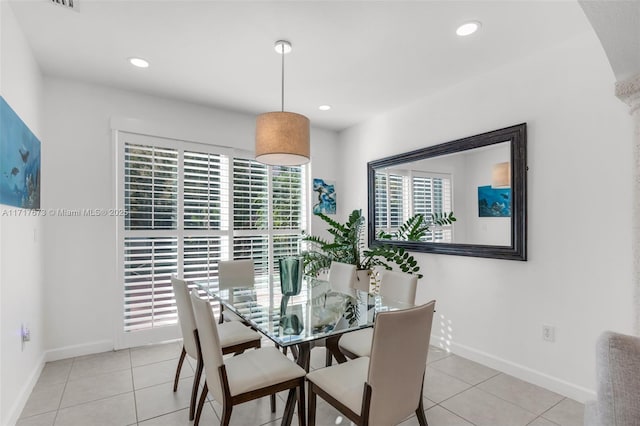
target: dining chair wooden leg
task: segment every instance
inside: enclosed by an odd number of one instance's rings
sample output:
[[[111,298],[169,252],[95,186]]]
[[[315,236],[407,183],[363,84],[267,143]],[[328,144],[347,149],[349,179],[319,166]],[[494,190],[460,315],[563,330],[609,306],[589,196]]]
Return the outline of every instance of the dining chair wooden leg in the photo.
[[[220,304],[220,308],[219,315],[218,323],[221,324],[224,322],[224,318],[223,313],[224,309],[224,305]]]
[[[423,375],[423,384],[421,388],[418,407],[416,410],[416,414],[420,426],[428,426],[423,404],[423,399],[424,377],[424,373]]]
[[[326,348],[329,353],[327,356],[327,360],[331,354],[335,358],[338,363],[344,363],[348,360],[341,351],[339,347],[339,343],[340,335],[336,336],[331,336],[327,337],[325,342]],[[330,364],[326,365],[329,366]]]
[[[281,347],[280,345],[276,344],[275,345],[276,349],[280,350],[282,349],[283,354],[286,355],[287,355],[287,352],[288,348],[286,347]]]
[[[193,426],[198,426],[202,411],[205,402],[207,397],[208,391],[208,386],[205,379],[204,387],[197,406],[195,417]]]
[[[287,400],[285,404],[284,412],[282,417],[281,426],[287,426],[291,425],[294,411],[295,407],[296,394],[295,389],[290,389],[288,393]]]
[[[186,356],[186,351],[183,345],[181,354],[179,360],[174,380],[173,392],[176,392],[178,387],[179,378],[181,370],[184,360]]]
[[[275,394],[271,394],[270,397],[270,404],[271,412],[274,413],[276,412],[276,396]]]
[[[422,397],[420,400],[419,406],[416,410],[416,414],[420,426],[428,426],[428,424],[425,413],[422,401]]]
[[[221,421],[221,426],[228,426],[230,422],[231,415],[233,406],[230,404],[224,404],[223,409]]]
[[[315,426],[316,408],[316,394],[312,390],[313,384],[309,381],[308,396],[308,404],[307,408],[308,412],[308,426]]]
[[[311,347],[309,343],[305,342],[298,345],[298,355],[296,358],[296,363],[301,367],[307,372],[309,372],[310,366]]]
[[[193,420],[196,408],[197,392],[198,392],[199,382],[202,374],[203,368],[203,362],[201,356],[198,356],[197,364],[194,379],[191,396],[189,414],[189,420]]]
[[[332,361],[333,357],[330,350],[327,348],[325,348],[326,355],[325,358],[325,365],[326,367],[330,367],[332,365]]]
[[[298,416],[298,422],[299,426],[306,426],[305,400],[305,379],[303,376],[300,380],[297,391]]]

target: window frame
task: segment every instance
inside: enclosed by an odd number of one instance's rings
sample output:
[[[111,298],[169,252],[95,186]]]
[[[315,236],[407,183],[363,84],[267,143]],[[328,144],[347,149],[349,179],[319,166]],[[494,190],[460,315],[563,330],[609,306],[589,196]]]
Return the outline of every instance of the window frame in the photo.
[[[180,338],[180,332],[176,324],[139,330],[132,332],[125,331],[126,312],[125,295],[125,240],[132,237],[173,236],[178,240],[177,259],[177,277],[183,277],[185,270],[185,242],[187,237],[218,237],[227,239],[226,247],[222,246],[220,252],[220,259],[233,259],[234,239],[242,236],[257,235],[267,240],[268,251],[267,258],[267,282],[270,298],[278,297],[279,291],[274,292],[274,274],[278,271],[275,265],[273,242],[278,235],[300,235],[302,231],[307,231],[310,223],[309,200],[309,165],[301,165],[300,205],[300,224],[299,228],[273,229],[273,166],[267,166],[267,229],[235,230],[233,218],[234,210],[234,159],[238,158],[253,161],[254,155],[248,151],[196,142],[187,141],[137,133],[114,128],[116,175],[116,204],[119,209],[125,209],[125,144],[132,144],[173,149],[178,151],[178,164],[177,177],[178,181],[177,216],[176,229],[149,230],[125,229],[125,218],[121,216],[117,218],[117,234],[116,241],[117,260],[118,316],[116,334],[116,347],[121,348],[166,340]],[[226,181],[226,191],[228,195],[226,206],[228,217],[226,230],[221,222],[221,229],[184,229],[184,212],[185,152],[212,154],[226,156],[228,165],[228,175]]]

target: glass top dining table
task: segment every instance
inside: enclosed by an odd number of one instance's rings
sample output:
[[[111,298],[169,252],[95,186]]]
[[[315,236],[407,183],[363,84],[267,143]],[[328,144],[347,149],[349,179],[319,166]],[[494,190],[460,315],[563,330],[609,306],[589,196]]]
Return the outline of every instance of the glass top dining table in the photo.
[[[217,282],[200,282],[197,286],[212,298],[220,302],[224,310],[229,310],[239,316],[253,328],[260,332],[281,347],[297,346],[298,349],[309,349],[320,343],[328,348],[339,363],[347,360],[337,349],[337,341],[341,334],[373,326],[377,313],[390,310],[405,309],[413,306],[404,303],[354,289],[349,293],[331,291],[328,281],[304,276],[304,283],[299,295],[291,296],[270,295],[256,288],[235,288],[219,290]],[[308,364],[303,361],[301,365],[308,370]]]
[[[273,341],[277,347],[290,348],[298,365],[309,371],[311,349],[316,346],[325,346],[327,350],[339,363],[346,362],[346,357],[339,351],[338,340],[342,334],[373,326],[377,313],[392,310],[405,309],[414,306],[373,294],[354,289],[347,293],[332,291],[328,281],[304,276],[301,292],[296,296],[282,296],[261,288],[233,288],[220,290],[217,282],[201,282],[196,285],[213,299],[219,301],[222,309],[232,311],[252,327]],[[287,426],[291,424],[295,405],[295,393],[292,389],[288,396],[281,424]]]

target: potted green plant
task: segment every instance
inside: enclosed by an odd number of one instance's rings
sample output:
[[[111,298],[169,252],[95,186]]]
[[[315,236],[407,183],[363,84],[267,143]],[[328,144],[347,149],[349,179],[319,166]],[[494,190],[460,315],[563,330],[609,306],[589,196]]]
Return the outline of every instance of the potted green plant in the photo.
[[[305,274],[316,277],[322,272],[328,270],[332,261],[346,263],[355,265],[358,270],[365,271],[369,274],[374,266],[380,266],[392,270],[394,265],[401,271],[406,273],[415,274],[421,277],[420,267],[414,257],[402,247],[384,244],[370,248],[366,248],[364,228],[365,219],[360,209],[355,209],[349,216],[345,223],[341,223],[323,214],[316,215],[329,225],[327,230],[333,237],[333,242],[313,235],[303,235],[302,240],[308,242],[308,249],[302,252]],[[451,224],[456,220],[452,213],[444,213],[431,216],[429,221],[420,213],[409,218],[394,234],[379,233],[378,239],[387,239],[418,240],[428,232],[429,226]]]

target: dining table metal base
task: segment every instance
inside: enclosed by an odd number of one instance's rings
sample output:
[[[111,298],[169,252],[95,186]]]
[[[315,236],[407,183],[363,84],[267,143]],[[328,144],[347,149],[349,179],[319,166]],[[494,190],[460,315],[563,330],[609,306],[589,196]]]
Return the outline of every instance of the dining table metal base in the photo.
[[[296,363],[307,372],[309,372],[310,366],[311,349],[313,348],[313,342],[308,341],[299,343],[295,346],[297,349]],[[283,426],[290,426],[294,415],[296,400],[296,392],[294,388],[289,391],[281,424]],[[341,352],[338,346],[339,335],[337,336],[331,336],[326,339],[325,343],[327,351],[340,363],[346,362],[347,358]]]

